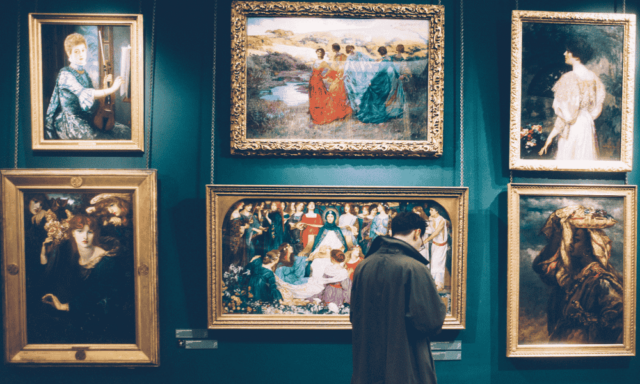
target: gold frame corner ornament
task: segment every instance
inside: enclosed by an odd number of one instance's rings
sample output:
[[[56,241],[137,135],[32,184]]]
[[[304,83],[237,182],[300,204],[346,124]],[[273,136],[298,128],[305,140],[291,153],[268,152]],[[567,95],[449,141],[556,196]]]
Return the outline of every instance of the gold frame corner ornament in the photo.
[[[157,234],[157,176],[155,170],[120,170],[98,169],[77,170],[65,169],[18,169],[0,171],[2,220],[2,270],[4,293],[4,354],[6,363],[29,366],[159,366],[159,357]],[[88,192],[103,191],[130,192],[132,196],[134,251],[134,263],[147,273],[136,273],[132,270],[135,287],[135,314],[136,344],[28,344],[27,339],[26,282],[25,263],[24,194],[36,191],[47,191],[76,193],[83,190]],[[70,186],[69,178],[81,178],[84,182],[78,186]]]
[[[512,14],[511,33],[511,76],[509,169],[514,170],[543,171],[619,172],[628,172],[632,170],[634,105],[636,34],[636,16],[632,14],[559,12],[525,11],[513,10]],[[554,24],[617,25],[624,26],[624,39],[622,49],[623,68],[622,83],[622,94],[621,147],[620,160],[571,161],[526,159],[521,159],[521,140],[520,136],[522,105],[522,90],[523,22],[528,22]]]
[[[207,229],[208,327],[212,329],[352,329],[348,315],[294,315],[232,314],[224,313],[222,306],[222,256],[222,222],[230,206],[243,199],[257,200],[262,199],[336,201],[371,201],[398,200],[406,201],[417,200],[433,200],[446,207],[454,228],[451,233],[453,250],[451,272],[451,312],[445,319],[443,329],[464,329],[466,325],[468,206],[468,187],[336,187],[314,186],[274,186],[262,185],[252,186],[230,185],[207,185]]]
[[[43,151],[144,151],[144,102],[144,43],[143,14],[99,14],[29,13],[28,17],[29,33],[31,100],[31,128],[32,150]],[[43,95],[42,72],[43,55],[42,38],[42,24],[67,25],[91,25],[126,26],[130,27],[131,57],[131,140],[45,140],[44,135],[44,124],[45,116]]]
[[[569,357],[635,356],[636,334],[635,324],[636,320],[637,219],[637,186],[633,185],[549,185],[512,183],[508,185],[508,252],[506,356],[514,358]],[[605,198],[616,197],[622,198],[624,235],[622,249],[623,265],[622,278],[624,283],[623,302],[623,339],[621,344],[584,344],[566,343],[524,344],[519,342],[520,317],[520,257],[520,221],[522,216],[520,210],[520,196]]]
[[[230,146],[232,155],[249,156],[331,156],[372,157],[376,156],[393,157],[441,157],[443,150],[444,99],[444,6],[438,5],[343,3],[264,2],[256,1],[240,1],[234,0],[231,7],[231,141]],[[248,40],[246,34],[248,16],[258,16],[333,17],[415,19],[428,20],[430,24],[428,73],[427,106],[428,121],[427,128],[427,140],[418,141],[398,140],[358,140],[340,139],[320,140],[298,139],[247,139],[247,64]]]

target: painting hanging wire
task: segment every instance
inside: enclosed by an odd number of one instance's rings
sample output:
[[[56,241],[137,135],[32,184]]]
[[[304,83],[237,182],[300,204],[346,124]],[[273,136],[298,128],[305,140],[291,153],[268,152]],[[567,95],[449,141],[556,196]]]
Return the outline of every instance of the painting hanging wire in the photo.
[[[19,116],[20,72],[20,52],[21,46],[20,41],[21,37],[20,28],[21,30],[20,15],[20,7],[21,3],[20,0],[17,0],[17,40],[16,63],[16,85],[15,108],[15,133],[14,164],[14,168],[18,169],[18,157],[19,135]]]
[[[212,101],[211,124],[211,170],[210,168],[211,176],[210,183],[214,185],[214,151],[215,129],[215,109],[216,87],[216,63],[217,41],[217,0],[214,4],[213,25],[213,45],[212,68]]]
[[[155,28],[156,6],[156,0],[153,1],[152,22],[150,63],[149,94],[149,108],[146,131],[147,138],[146,139],[146,169],[150,169],[151,145],[151,131],[153,112],[154,71],[155,65]],[[140,1],[140,11],[142,6]]]
[[[460,83],[460,91],[459,89],[460,97],[460,187],[464,186],[464,0],[460,0]]]

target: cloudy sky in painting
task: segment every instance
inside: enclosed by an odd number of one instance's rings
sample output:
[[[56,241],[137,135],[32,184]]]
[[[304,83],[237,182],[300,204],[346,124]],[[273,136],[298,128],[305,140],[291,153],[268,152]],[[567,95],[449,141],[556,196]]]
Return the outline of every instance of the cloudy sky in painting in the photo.
[[[248,36],[266,35],[269,30],[281,29],[290,31],[296,34],[302,34],[318,32],[329,32],[338,38],[355,34],[362,35],[367,35],[373,38],[386,38],[391,36],[401,40],[412,40],[428,42],[429,28],[429,22],[425,20],[372,19],[349,19],[327,18],[281,18],[247,17],[247,32]]]

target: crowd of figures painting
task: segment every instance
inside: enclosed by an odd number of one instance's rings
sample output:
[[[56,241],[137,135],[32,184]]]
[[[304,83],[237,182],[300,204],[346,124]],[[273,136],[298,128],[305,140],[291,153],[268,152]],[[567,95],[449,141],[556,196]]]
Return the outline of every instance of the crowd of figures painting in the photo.
[[[133,268],[133,232],[130,194],[95,193],[73,194],[30,193],[25,195],[25,261],[27,288],[27,322],[29,343],[135,343],[135,306]]]
[[[227,212],[223,225],[223,243],[222,262],[224,311],[228,313],[348,313],[354,270],[368,252],[374,239],[379,236],[392,235],[390,223],[398,212],[410,210],[420,215],[427,224],[420,253],[430,261],[431,273],[439,290],[445,292],[445,273],[450,240],[450,224],[442,207],[435,202],[419,203],[370,203],[294,201],[289,202],[271,201],[243,201],[236,202]]]
[[[325,59],[326,51],[322,48],[316,49],[317,59],[313,64],[313,71],[309,83],[309,110],[313,124],[325,124],[351,116],[364,123],[381,124],[391,119],[403,117],[406,108],[403,82],[407,82],[412,75],[403,55],[405,47],[401,44],[397,45],[395,55],[388,55],[387,47],[379,47],[377,51],[381,57],[376,60],[361,52],[356,52],[355,47],[351,45],[346,45],[346,54],[340,52],[341,46],[335,42],[332,46],[333,55],[331,64]]]

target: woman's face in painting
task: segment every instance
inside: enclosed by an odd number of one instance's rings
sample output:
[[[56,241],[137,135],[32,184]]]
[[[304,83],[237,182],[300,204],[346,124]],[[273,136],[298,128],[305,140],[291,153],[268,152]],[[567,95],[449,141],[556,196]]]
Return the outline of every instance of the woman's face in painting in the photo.
[[[368,208],[369,207],[363,207],[362,212],[365,216],[366,215],[369,213]]]
[[[316,52],[318,59],[323,59],[324,55],[324,54],[321,50],[317,50]]]
[[[429,210],[430,216],[434,217],[438,217],[439,216],[438,211],[434,208],[430,208]]]
[[[29,204],[29,208],[30,212],[34,215],[38,214],[42,209],[42,204],[40,201],[36,200],[30,200]]]
[[[88,225],[84,225],[83,229],[73,229],[72,234],[79,249],[80,248],[88,248],[92,247],[94,236],[93,232]]]
[[[378,211],[379,213],[383,213],[385,212],[384,207],[381,203],[378,207]]]
[[[72,48],[71,52],[69,56],[69,60],[71,64],[85,66],[87,61],[87,48],[85,44],[78,44]]]
[[[121,208],[120,207],[116,202],[112,202],[107,208],[107,211],[114,216],[119,217],[121,216],[122,212]]]
[[[241,202],[240,204],[239,202],[235,210],[237,211],[241,211],[243,209],[244,205],[245,204]]]
[[[250,212],[252,207],[252,204],[246,204],[244,207],[244,211],[246,212]]]
[[[326,222],[330,224],[334,223],[335,219],[335,214],[334,216],[333,212],[329,212],[326,217]]]
[[[304,208],[304,203],[300,202],[296,205],[296,211],[298,212],[302,212]]]
[[[344,210],[347,214],[351,213],[351,208],[350,204],[345,204],[344,206]]]
[[[309,213],[313,213],[315,209],[315,203],[313,202],[309,202],[308,207],[307,205],[308,211]]]
[[[353,208],[353,212],[355,215],[359,214],[359,210],[358,206],[354,206]]]
[[[378,213],[378,209],[379,208],[375,207],[371,210],[370,214],[372,215],[376,215]]]
[[[270,207],[271,211],[277,211],[278,209],[277,204],[274,202],[272,202]]]
[[[579,59],[575,58],[571,52],[567,50],[564,54],[566,64],[572,65],[577,61],[579,61]]]

